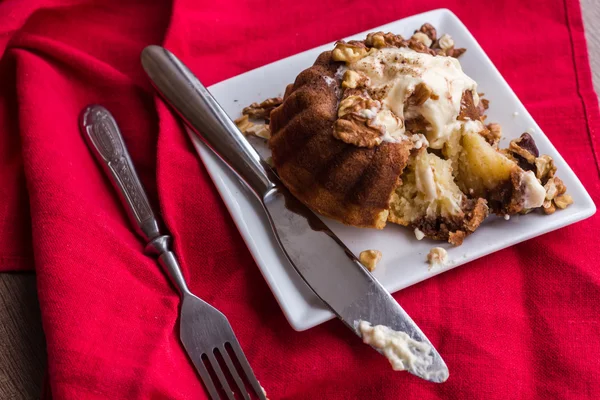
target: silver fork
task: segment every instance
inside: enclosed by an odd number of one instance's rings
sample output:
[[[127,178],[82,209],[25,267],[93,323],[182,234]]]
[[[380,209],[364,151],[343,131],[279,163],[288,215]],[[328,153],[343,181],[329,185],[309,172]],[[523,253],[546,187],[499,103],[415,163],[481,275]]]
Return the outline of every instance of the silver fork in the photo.
[[[148,199],[135,170],[116,122],[108,110],[98,105],[89,105],[82,113],[80,125],[85,140],[116,189],[137,232],[147,244],[144,252],[156,258],[179,293],[181,301],[180,316],[180,339],[189,357],[192,361],[212,399],[217,400],[221,398],[209,369],[216,376],[222,392],[227,399],[234,400],[237,392],[245,399],[250,399],[249,392],[233,361],[236,360],[250,388],[260,400],[267,399],[246,358],[227,318],[218,310],[190,292],[183,275],[175,254],[171,251],[171,236],[161,233],[158,220],[151,208]],[[237,391],[233,392],[224,371],[228,372],[237,387]],[[224,362],[224,366],[217,360],[219,355]]]

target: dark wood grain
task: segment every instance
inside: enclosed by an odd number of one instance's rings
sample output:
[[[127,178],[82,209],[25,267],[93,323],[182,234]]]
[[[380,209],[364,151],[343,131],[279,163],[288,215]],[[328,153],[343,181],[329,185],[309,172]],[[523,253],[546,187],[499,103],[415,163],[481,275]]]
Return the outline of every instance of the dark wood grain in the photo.
[[[6,400],[39,399],[46,362],[45,342],[41,323],[39,306],[36,291],[35,275],[31,273],[6,273],[0,275],[0,399]]]
[[[46,360],[43,333],[40,320],[39,308],[35,288],[35,278],[34,274],[0,274],[0,399],[4,400],[39,399]],[[597,5],[598,0],[581,0],[582,6],[595,87],[597,92],[600,92],[600,9]]]

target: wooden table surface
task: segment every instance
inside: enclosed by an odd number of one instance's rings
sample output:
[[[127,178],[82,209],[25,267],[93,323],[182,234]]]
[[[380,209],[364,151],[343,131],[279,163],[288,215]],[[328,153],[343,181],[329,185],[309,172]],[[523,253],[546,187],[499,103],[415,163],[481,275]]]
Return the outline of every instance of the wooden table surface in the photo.
[[[0,276],[0,400],[36,399],[40,397],[46,359],[44,337],[40,319],[40,312],[35,287],[35,275],[31,273],[5,273]],[[594,82],[596,92],[600,94],[600,8],[596,0],[581,0],[587,37]]]

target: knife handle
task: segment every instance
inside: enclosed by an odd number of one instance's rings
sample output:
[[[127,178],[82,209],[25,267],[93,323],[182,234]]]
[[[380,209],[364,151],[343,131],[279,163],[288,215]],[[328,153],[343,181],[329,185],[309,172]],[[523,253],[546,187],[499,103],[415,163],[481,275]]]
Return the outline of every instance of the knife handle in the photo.
[[[158,46],[152,45],[147,47],[142,51],[141,58],[142,65],[157,90],[193,131],[252,189],[260,199],[276,185],[268,177],[269,168],[266,168],[261,158],[221,107],[209,92],[187,67],[175,56],[167,50]]]
[[[83,111],[80,123],[83,135],[89,147],[106,172],[113,185],[117,190],[125,206],[127,213],[137,232],[146,242],[150,242],[161,235],[157,219],[152,210],[142,185],[135,171],[130,157],[115,119],[107,109],[99,105],[90,105]]]

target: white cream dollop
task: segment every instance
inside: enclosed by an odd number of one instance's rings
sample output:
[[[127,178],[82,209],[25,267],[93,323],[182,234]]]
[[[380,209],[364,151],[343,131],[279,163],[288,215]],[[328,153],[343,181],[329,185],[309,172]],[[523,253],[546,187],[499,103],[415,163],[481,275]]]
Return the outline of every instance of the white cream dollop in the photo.
[[[532,171],[525,171],[521,176],[521,184],[523,188],[523,209],[529,209],[536,208],[542,206],[546,196],[546,192],[543,186],[540,184],[535,175]]]
[[[447,379],[447,370],[432,370],[433,359],[432,348],[429,344],[417,341],[404,332],[393,330],[387,326],[381,325],[374,326],[367,321],[361,320],[358,324],[358,328],[364,343],[368,344],[379,350],[389,361],[394,371],[410,371],[428,379],[435,376],[439,381],[443,381]]]
[[[420,53],[408,48],[384,48],[375,51],[350,65],[350,69],[361,72],[370,79],[369,87],[372,91],[385,90],[385,96],[382,100],[383,109],[391,110],[400,119],[422,116],[429,124],[431,128],[426,134],[430,147],[440,149],[453,131],[460,128],[462,121],[457,121],[463,93],[468,90],[472,92],[475,104],[478,104],[477,83],[464,73],[458,60],[454,58]],[[407,106],[406,101],[421,82],[431,89],[433,95],[420,105]],[[403,121],[393,124],[386,124],[387,140],[398,140],[404,138],[405,128]]]
[[[435,179],[433,170],[430,164],[425,160],[425,162],[417,162],[415,170],[415,175],[416,187],[419,192],[423,194],[425,199],[429,201],[432,201],[436,199],[438,195],[437,190],[437,185]]]

